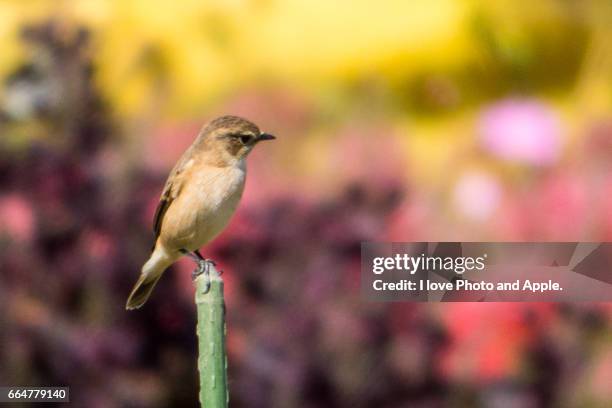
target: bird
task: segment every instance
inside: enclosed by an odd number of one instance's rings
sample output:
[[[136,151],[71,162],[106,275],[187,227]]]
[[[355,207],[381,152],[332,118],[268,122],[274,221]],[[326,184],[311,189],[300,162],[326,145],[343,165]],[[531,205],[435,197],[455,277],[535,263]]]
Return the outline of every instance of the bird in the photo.
[[[217,118],[204,125],[193,143],[184,153],[171,171],[163,189],[154,217],[153,225],[154,237],[154,245],[150,256],[143,266],[139,277],[126,301],[126,310],[138,309],[146,302],[163,273],[166,269],[184,255],[188,256],[194,260],[197,266],[192,275],[193,279],[204,272],[208,278],[208,269],[214,262],[202,256],[199,249],[211,241],[225,228],[236,209],[243,192],[247,174],[246,157],[259,142],[276,139],[273,135],[263,132],[253,123],[240,117],[230,115]]]

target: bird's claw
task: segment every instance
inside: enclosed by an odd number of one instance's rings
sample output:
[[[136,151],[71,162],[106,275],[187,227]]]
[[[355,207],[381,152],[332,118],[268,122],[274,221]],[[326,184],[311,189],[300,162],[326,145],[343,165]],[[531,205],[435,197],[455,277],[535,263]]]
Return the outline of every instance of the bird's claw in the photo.
[[[211,286],[210,271],[210,265],[215,266],[215,262],[211,260],[206,259],[202,259],[197,262],[197,266],[192,273],[192,280],[195,281],[200,275],[204,275],[205,281],[205,288],[203,293],[205,294],[209,292]]]

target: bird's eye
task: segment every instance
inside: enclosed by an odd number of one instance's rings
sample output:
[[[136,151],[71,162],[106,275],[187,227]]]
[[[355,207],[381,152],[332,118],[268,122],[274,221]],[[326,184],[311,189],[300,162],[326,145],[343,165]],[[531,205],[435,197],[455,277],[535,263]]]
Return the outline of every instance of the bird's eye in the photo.
[[[250,142],[251,138],[251,136],[245,135],[241,135],[240,134],[239,139],[241,143],[241,144],[246,145]]]

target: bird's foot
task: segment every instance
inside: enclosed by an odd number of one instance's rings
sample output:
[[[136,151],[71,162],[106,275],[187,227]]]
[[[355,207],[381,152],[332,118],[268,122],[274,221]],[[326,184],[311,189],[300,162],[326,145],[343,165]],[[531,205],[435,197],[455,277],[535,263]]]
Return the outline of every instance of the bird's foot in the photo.
[[[204,293],[208,293],[210,289],[211,284],[210,273],[210,269],[211,265],[215,267],[215,262],[211,260],[207,259],[201,259],[197,261],[197,265],[196,269],[192,273],[192,280],[195,281],[199,276],[204,275],[205,282],[205,286]]]

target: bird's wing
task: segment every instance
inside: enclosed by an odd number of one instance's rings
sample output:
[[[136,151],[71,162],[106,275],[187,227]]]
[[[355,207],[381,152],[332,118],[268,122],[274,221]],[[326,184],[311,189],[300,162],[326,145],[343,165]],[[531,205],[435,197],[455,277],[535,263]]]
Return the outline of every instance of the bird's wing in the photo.
[[[155,241],[156,241],[160,234],[164,216],[172,202],[177,198],[181,191],[186,170],[190,167],[192,155],[190,150],[188,150],[179,161],[172,170],[167,180],[154,216],[154,221],[153,226]]]

